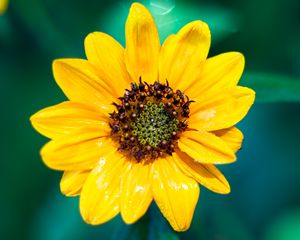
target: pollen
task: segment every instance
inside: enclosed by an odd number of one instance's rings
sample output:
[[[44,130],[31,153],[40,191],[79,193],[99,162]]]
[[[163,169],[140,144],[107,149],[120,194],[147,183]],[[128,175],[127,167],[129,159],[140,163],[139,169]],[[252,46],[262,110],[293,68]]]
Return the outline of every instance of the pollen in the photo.
[[[140,79],[139,84],[135,83],[131,83],[131,89],[126,89],[124,95],[119,98],[120,102],[112,104],[117,108],[114,112],[110,114],[110,120],[111,134],[114,140],[119,143],[119,151],[125,154],[133,157],[138,161],[145,160],[147,161],[155,159],[166,154],[172,155],[178,139],[181,132],[187,128],[187,120],[189,116],[189,107],[192,101],[179,90],[173,91],[167,81],[164,85],[157,81],[153,84],[148,84]]]

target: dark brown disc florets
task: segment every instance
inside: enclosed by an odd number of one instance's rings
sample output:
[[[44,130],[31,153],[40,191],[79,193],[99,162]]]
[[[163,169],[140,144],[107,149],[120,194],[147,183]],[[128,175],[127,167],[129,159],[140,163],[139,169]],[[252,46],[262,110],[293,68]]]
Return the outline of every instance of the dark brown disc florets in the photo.
[[[166,154],[172,155],[177,142],[179,134],[187,128],[187,119],[189,116],[189,107],[192,101],[179,90],[173,91],[168,83],[162,84],[157,81],[153,84],[148,84],[140,79],[139,84],[132,82],[130,91],[127,88],[123,96],[119,98],[120,103],[113,103],[117,110],[110,114],[110,124],[112,136],[115,140],[119,142],[119,150],[123,153],[132,156],[138,161],[155,159]]]

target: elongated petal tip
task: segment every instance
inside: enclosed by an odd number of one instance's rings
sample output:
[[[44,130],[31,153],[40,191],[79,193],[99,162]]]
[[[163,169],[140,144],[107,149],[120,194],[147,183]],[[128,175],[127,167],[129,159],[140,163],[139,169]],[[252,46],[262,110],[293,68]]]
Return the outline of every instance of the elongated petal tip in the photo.
[[[125,33],[126,37],[125,61],[127,69],[131,76],[134,81],[138,82],[140,76],[145,82],[151,83],[157,80],[158,74],[158,58],[159,54],[160,44],[158,33],[155,23],[151,14],[143,5],[138,3],[134,3],[131,7],[129,13],[126,23]]]
[[[200,193],[200,189],[198,183],[193,179],[184,174],[176,165],[171,157],[166,159],[159,159],[154,162],[153,172],[152,187],[153,196],[156,203],[160,210],[164,216],[169,222],[175,231],[186,231],[189,227],[191,223],[194,212]]]
[[[217,193],[222,194],[226,194],[230,193],[230,186],[224,175],[212,164],[202,164],[188,156],[186,153],[177,150],[173,155],[173,159],[177,166],[189,177],[193,178],[203,186]]]
[[[152,174],[151,165],[133,164],[130,169],[127,173],[123,175],[120,186],[121,192],[120,206],[121,210],[121,215],[125,223],[130,224],[134,223],[144,215],[148,208],[152,200],[152,195],[150,179]]]
[[[235,69],[235,74],[237,77],[237,81],[234,83],[237,84],[240,78],[241,77],[244,70],[245,64],[245,58],[243,54],[239,52],[227,52],[229,53],[224,53],[227,54],[229,56],[231,56],[231,60],[230,58],[227,64],[230,65],[228,66]]]
[[[95,226],[101,224],[103,223],[101,222],[99,222],[96,217],[91,216],[85,211],[87,210],[81,210],[84,208],[82,207],[81,206],[80,211],[81,216],[85,223],[90,225]]]
[[[128,16],[127,21],[132,21],[132,20],[139,24],[144,25],[146,25],[150,23],[154,23],[154,21],[151,14],[147,8],[143,5],[135,2],[131,5]]]
[[[179,140],[178,145],[181,150],[197,161],[204,164],[227,164],[236,161],[236,156],[233,150],[229,147],[227,145],[223,140],[210,133],[202,131],[187,131],[182,134],[182,138]]]
[[[50,138],[47,134],[46,135],[44,130],[48,130],[43,128],[43,124],[41,124],[40,119],[41,116],[40,112],[42,111],[38,111],[38,112],[32,115],[29,119],[32,126],[36,131],[45,136],[48,138]]]
[[[148,11],[146,7],[142,4],[137,2],[133,2],[135,3],[132,3],[130,9],[130,13],[136,11],[136,12],[140,12],[145,10]]]
[[[90,171],[65,171],[61,179],[60,184],[60,189],[63,194],[70,197],[76,196],[80,194],[82,187],[84,183],[88,176],[89,172]]]
[[[239,86],[236,88],[239,89],[235,92],[233,94],[238,97],[244,97],[245,101],[246,99],[247,101],[244,106],[249,108],[245,111],[245,113],[243,117],[247,114],[254,102],[255,101],[256,93],[253,89],[247,87]]]
[[[99,222],[97,218],[89,214],[89,213],[80,203],[80,214],[85,223],[90,225],[95,226],[103,223],[105,222]]]
[[[58,67],[63,63],[63,59],[56,59],[52,61],[52,69],[54,73],[57,68]]]
[[[233,58],[236,57],[238,59],[242,60],[242,62],[245,62],[245,58],[243,54],[239,52],[233,52],[235,51],[231,52],[228,52],[228,54],[231,54]]]
[[[33,127],[35,128],[35,124],[37,119],[38,119],[38,114],[39,112],[35,113],[34,114],[30,116],[29,120]]]
[[[199,63],[203,62],[207,57],[209,51],[211,39],[210,34],[209,28],[207,24],[199,20],[189,23],[179,30],[177,34],[169,36],[164,43],[160,52],[159,67],[159,79],[162,80],[168,79],[168,81],[173,88],[179,88],[184,89],[194,81],[200,68]]]
[[[49,154],[48,153],[48,146],[49,146],[51,142],[49,142],[45,144],[41,149],[39,153],[40,153],[40,156],[44,164],[49,168],[54,170],[58,170],[54,167],[53,167],[51,162],[48,158]]]
[[[239,52],[226,52],[228,53],[224,53],[221,55],[226,55],[231,58],[227,60],[230,64],[231,65],[239,65],[239,68],[243,70],[244,68],[245,62],[245,58],[243,54]]]
[[[37,129],[39,129],[38,118],[38,112],[36,113],[32,115],[31,115],[29,119],[30,123],[34,129],[38,132],[41,132]]]
[[[179,36],[183,39],[188,39],[189,42],[192,43],[198,44],[199,41],[203,41],[206,39],[207,39],[206,44],[210,44],[210,42],[211,36],[209,27],[206,23],[199,20],[197,20],[192,22],[191,22],[186,25],[181,29],[179,30],[178,35]]]
[[[229,182],[227,188],[224,188],[224,192],[220,192],[220,194],[224,194],[225,195],[231,193],[231,188],[229,184]]]
[[[114,154],[103,158],[103,163],[97,165],[92,171],[89,175],[83,186],[80,197],[80,201],[79,205],[81,214],[85,222],[94,225],[105,223],[115,217],[119,212],[120,184],[120,177],[124,173],[126,168],[125,164],[124,159],[120,159],[120,154]]]

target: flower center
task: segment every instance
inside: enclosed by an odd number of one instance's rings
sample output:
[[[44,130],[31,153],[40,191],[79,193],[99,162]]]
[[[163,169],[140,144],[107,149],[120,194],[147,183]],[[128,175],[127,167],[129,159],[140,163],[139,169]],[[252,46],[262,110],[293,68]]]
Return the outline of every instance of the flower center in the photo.
[[[133,157],[138,161],[144,160],[146,161],[153,160],[165,154],[171,155],[177,144],[178,135],[187,128],[187,119],[189,116],[189,105],[193,102],[179,90],[174,91],[169,87],[168,83],[162,84],[157,81],[153,84],[148,84],[140,79],[140,84],[132,83],[130,91],[127,88],[123,96],[119,98],[120,103],[113,103],[117,110],[110,114],[110,124],[112,136],[114,140],[118,141],[119,145],[119,151]]]
[[[170,116],[168,112],[164,108],[163,102],[158,105],[154,103],[148,102],[144,107],[144,108],[141,112],[136,120],[131,124],[132,128],[132,132],[133,136],[136,136],[140,144],[144,145],[148,145],[154,148],[158,147],[160,143],[168,141],[172,139],[172,134],[174,131],[175,135],[179,127],[177,125],[179,121],[175,118]]]

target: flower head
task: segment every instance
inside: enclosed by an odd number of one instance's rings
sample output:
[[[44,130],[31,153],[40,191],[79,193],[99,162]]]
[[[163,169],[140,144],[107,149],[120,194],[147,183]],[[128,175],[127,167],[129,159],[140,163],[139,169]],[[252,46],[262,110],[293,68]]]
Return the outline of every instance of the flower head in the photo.
[[[206,23],[199,21],[190,22],[176,34],[169,36],[161,47],[156,26],[150,13],[142,4],[134,3],[131,7],[126,24],[126,45],[125,49],[111,37],[102,32],[95,32],[88,35],[85,40],[85,51],[88,59],[60,59],[53,62],[53,70],[56,81],[69,100],[38,112],[30,118],[36,130],[52,140],[41,149],[42,157],[46,165],[54,169],[64,171],[61,181],[61,191],[68,196],[80,195],[80,212],[86,222],[92,224],[100,224],[110,220],[119,213],[126,223],[133,223],[143,216],[153,199],[173,228],[177,231],[183,231],[189,228],[200,191],[199,183],[212,191],[223,194],[230,193],[230,187],[224,176],[214,165],[234,162],[243,138],[242,134],[235,126],[247,113],[254,100],[255,92],[248,88],[237,86],[244,67],[244,56],[234,51],[207,59],[210,43],[210,32]]]

